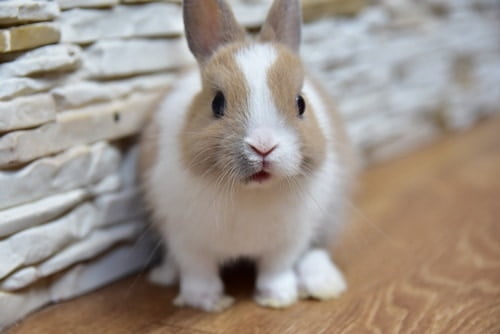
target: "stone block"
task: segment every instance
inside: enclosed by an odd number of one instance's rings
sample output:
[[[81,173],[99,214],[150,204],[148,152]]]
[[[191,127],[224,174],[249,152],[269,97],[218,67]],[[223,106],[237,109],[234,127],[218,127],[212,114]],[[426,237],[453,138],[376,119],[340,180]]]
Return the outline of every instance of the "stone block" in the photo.
[[[51,301],[50,291],[46,282],[45,284],[31,288],[21,293],[12,293],[0,291],[0,331],[32,312],[47,304]]]
[[[11,99],[18,96],[32,94],[49,90],[51,88],[55,85],[55,81],[47,79],[19,78],[14,77],[12,78],[0,78],[0,100],[4,100]]]
[[[40,1],[23,0],[19,1],[8,1],[0,2],[0,25],[6,25],[30,22],[51,20],[57,17],[60,12],[57,3],[48,1]]]
[[[60,8],[65,10],[68,9],[77,7],[84,8],[97,8],[108,7],[113,6],[119,3],[119,0],[57,0],[57,4],[58,3]]]
[[[4,102],[0,102],[0,133],[9,131],[37,126],[55,120],[56,110],[54,100],[50,94],[38,94],[25,97],[20,97],[10,101]]]
[[[367,0],[302,0],[304,21],[308,22],[329,16],[338,15],[354,15],[358,13],[365,7],[369,4]]]
[[[94,103],[108,102],[128,96],[134,92],[146,92],[160,90],[164,90],[170,86],[177,76],[170,74],[153,74],[126,79],[106,82],[83,81],[56,88],[52,92],[59,110],[76,108],[88,105]]]
[[[182,0],[121,0],[122,3],[129,4],[141,4],[151,2],[159,2],[159,1],[163,2],[167,2],[181,4],[182,2]]]
[[[99,41],[87,49],[83,54],[84,69],[89,77],[100,79],[106,79],[167,70],[177,69],[195,62],[194,58],[189,51],[186,42],[182,39],[157,40],[135,39],[129,40],[115,40]]]
[[[143,126],[152,108],[157,102],[161,95],[157,93],[142,93],[130,95],[130,97],[107,104],[87,107],[70,112],[65,112],[57,114],[57,122],[43,125],[37,129],[11,132],[0,138],[0,166],[10,166],[29,161],[45,155],[56,153],[76,145],[95,142],[105,139],[110,140],[127,136],[137,133]]]
[[[91,232],[95,218],[95,211],[90,203],[84,203],[66,215],[49,223],[43,224],[15,234],[13,236],[0,240],[0,253],[2,257],[2,261],[0,261],[0,279],[2,279],[15,270],[22,267],[35,264],[47,259],[70,244],[87,236]]]
[[[75,43],[87,43],[99,40],[113,38],[148,37],[173,36],[180,36],[183,32],[183,28],[181,7],[177,5],[169,3],[152,3],[139,6],[116,6],[108,10],[80,9],[74,9],[62,12],[57,21],[60,25],[61,29],[61,39],[64,42]]]
[[[271,5],[272,1],[270,0],[257,0],[253,1],[239,0],[231,0],[230,3],[237,21],[242,25],[249,28],[255,28],[261,26],[264,20]]]
[[[107,177],[117,172],[121,161],[120,153],[116,148],[106,143],[101,142],[90,146],[78,146],[55,156],[40,159],[18,170],[12,170],[0,171],[0,189],[9,190],[0,192],[0,209],[31,202],[47,196],[97,184]]]
[[[432,123],[418,117],[419,115],[396,115],[385,112],[380,114],[367,113],[364,118],[360,119],[356,122],[351,122],[347,124],[347,129],[356,146],[364,153],[365,162],[369,163],[373,163],[382,161],[406,151],[411,150],[418,146],[432,141],[439,133],[439,129]]]
[[[120,175],[109,175],[97,184],[88,185],[82,189],[78,189],[46,197],[39,200],[0,211],[0,238],[5,237],[56,218],[87,199],[107,193],[117,191],[121,185]],[[102,225],[109,224],[139,216],[143,211],[138,194],[131,190],[97,198],[95,203],[99,211],[96,224]],[[119,212],[112,211],[115,209],[120,210]]]
[[[143,229],[144,225],[142,221],[137,221],[118,224],[106,229],[100,229],[95,231],[82,241],[68,247],[46,261],[39,265],[38,270],[39,276],[44,277],[61,271],[77,263],[89,260],[98,256],[115,245],[120,242],[125,242],[130,243],[134,241]]]
[[[104,226],[113,224],[130,219],[143,217],[145,213],[144,206],[139,191],[133,188],[116,193],[108,194],[97,197],[94,201],[94,204],[98,213],[96,216],[96,226]]]
[[[31,76],[62,71],[69,71],[77,69],[80,64],[80,60],[81,48],[75,45],[63,44],[42,47],[28,52],[11,61],[3,63],[0,69],[0,78]],[[3,59],[0,53],[0,63]]]
[[[25,287],[34,282],[39,278],[36,267],[28,267],[21,269],[11,275],[7,278],[0,282],[0,289],[4,291],[13,291]]]
[[[0,52],[9,52],[30,49],[49,44],[56,43],[60,40],[60,32],[58,26],[53,23],[39,23],[33,24],[19,26],[6,29],[0,30]]]
[[[59,252],[47,260],[38,265],[20,269],[3,280],[0,284],[0,288],[9,291],[20,290],[40,279],[62,271],[77,263],[89,260],[98,256],[118,243],[131,243],[144,227],[143,222],[129,222],[127,223],[119,224],[106,229],[102,229],[94,231],[87,237],[83,240],[69,246]]]
[[[50,287],[51,301],[61,301],[66,300],[90,291],[137,271],[144,271],[154,257],[154,242],[147,236],[138,240],[135,244],[122,246],[90,262],[78,265],[57,278]]]
[[[38,201],[0,211],[0,238],[4,237],[51,220],[62,214],[86,199],[90,193],[84,189],[78,189],[72,191],[46,197]]]

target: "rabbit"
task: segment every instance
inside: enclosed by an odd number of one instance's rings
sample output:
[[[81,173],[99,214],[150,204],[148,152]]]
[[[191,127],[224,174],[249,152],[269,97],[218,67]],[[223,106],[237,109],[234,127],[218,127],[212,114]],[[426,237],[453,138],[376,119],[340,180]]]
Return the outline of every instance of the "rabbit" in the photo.
[[[292,305],[301,297],[322,300],[338,297],[347,287],[342,274],[330,258],[329,248],[343,223],[354,177],[351,148],[340,118],[332,108],[333,104],[321,87],[305,70],[299,56],[302,14],[299,0],[275,0],[258,36],[250,37],[237,22],[228,4],[223,0],[183,0],[183,15],[188,46],[197,61],[197,66],[183,74],[169,93],[165,96],[143,132],[140,147],[140,175],[146,203],[152,214],[152,220],[165,242],[165,255],[162,263],[151,271],[149,277],[155,283],[166,285],[178,282],[180,291],[174,301],[174,305],[191,307],[210,312],[222,311],[233,304],[234,299],[226,294],[219,273],[220,266],[243,257],[253,259],[257,269],[255,301],[263,307],[282,308]]]

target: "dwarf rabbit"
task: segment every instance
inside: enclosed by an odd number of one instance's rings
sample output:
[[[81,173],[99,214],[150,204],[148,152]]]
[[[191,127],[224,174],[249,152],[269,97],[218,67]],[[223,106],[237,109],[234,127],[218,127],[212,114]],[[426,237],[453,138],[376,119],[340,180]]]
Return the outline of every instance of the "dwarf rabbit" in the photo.
[[[339,118],[332,108],[333,104],[319,85],[305,71],[299,56],[299,46],[301,38],[301,10],[299,0],[275,0],[258,36],[251,39],[237,22],[225,0],[183,0],[183,12],[188,45],[200,66],[181,77],[163,100],[143,134],[141,145],[141,176],[146,202],[151,210],[154,222],[165,241],[166,253],[162,264],[150,272],[150,280],[162,284],[180,283],[180,293],[173,303],[209,311],[220,311],[233,304],[233,299],[225,294],[218,268],[226,262],[243,257],[255,260],[257,271],[255,301],[263,306],[279,308],[291,305],[300,297],[310,297],[322,300],[339,296],[346,288],[343,277],[329,257],[328,248],[344,218],[344,207],[348,200],[354,171],[350,164],[350,147]]]

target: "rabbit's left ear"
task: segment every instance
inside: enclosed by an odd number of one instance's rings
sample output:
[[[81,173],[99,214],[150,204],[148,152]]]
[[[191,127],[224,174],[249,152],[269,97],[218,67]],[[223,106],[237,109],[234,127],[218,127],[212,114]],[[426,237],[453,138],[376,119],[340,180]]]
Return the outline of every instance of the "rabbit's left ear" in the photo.
[[[237,23],[233,14],[229,6],[225,0],[183,0],[183,13],[186,35],[189,47],[193,54],[201,64],[210,58],[219,47],[232,42],[241,41],[245,39],[245,30]]]
[[[286,45],[293,51],[297,53],[300,51],[302,15],[300,0],[275,0],[262,27],[260,34],[260,40],[268,42],[277,42]]]

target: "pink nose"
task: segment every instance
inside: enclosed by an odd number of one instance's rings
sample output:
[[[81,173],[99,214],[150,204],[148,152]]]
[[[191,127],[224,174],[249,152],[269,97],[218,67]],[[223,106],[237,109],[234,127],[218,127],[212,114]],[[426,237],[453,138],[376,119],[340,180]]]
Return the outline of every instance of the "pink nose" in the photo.
[[[248,144],[253,151],[259,155],[263,157],[265,157],[271,153],[273,151],[274,151],[277,146],[277,145],[274,146],[270,148],[265,147],[261,147],[255,146],[251,144]]]

